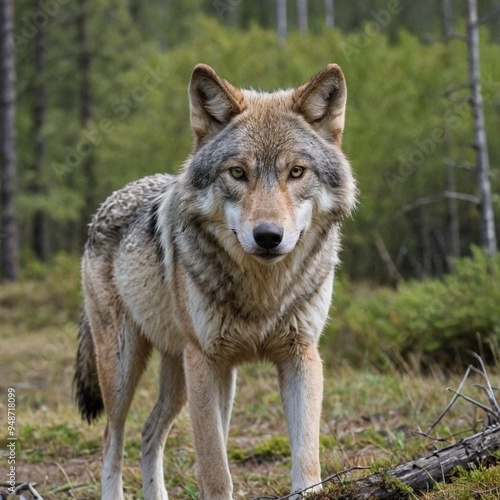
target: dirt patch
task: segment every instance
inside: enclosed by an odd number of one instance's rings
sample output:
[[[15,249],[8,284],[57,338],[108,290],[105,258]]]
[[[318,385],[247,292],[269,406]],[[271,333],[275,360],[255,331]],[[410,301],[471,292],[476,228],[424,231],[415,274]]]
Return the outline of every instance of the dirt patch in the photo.
[[[77,458],[56,462],[44,462],[37,464],[16,464],[16,482],[23,482],[28,481],[36,484],[37,491],[44,496],[45,500],[49,500],[66,496],[83,500],[88,500],[98,498],[97,486],[99,481],[100,470],[101,466],[100,459],[96,457],[90,457],[85,459]],[[6,467],[0,467],[0,477],[6,477],[7,471]]]

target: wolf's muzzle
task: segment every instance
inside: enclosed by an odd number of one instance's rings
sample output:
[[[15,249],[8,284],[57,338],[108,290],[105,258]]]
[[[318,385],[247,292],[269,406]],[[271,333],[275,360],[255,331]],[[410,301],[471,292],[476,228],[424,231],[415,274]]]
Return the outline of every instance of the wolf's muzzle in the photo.
[[[253,235],[254,239],[258,246],[266,250],[270,250],[276,248],[281,242],[283,238],[283,228],[280,227],[273,223],[264,222],[257,225],[253,230]]]

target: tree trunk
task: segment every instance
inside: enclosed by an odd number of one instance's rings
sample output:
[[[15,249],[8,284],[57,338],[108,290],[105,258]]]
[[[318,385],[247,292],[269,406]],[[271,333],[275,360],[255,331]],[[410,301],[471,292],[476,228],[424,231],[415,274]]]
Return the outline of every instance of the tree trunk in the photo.
[[[14,205],[14,199],[16,176],[15,131],[15,108],[16,104],[15,85],[15,60],[13,30],[14,6],[14,0],[0,0],[0,135],[0,169],[1,197],[1,217],[0,238],[2,243],[1,266],[1,275],[5,280],[13,281],[17,279],[19,267],[18,258],[18,233]]]
[[[452,34],[453,30],[453,7],[452,0],[442,0],[442,20],[443,36],[446,40]]]
[[[277,14],[277,28],[278,36],[280,44],[284,44],[286,40],[287,36],[287,11],[286,0],[276,0]]]
[[[334,8],[334,0],[325,0],[325,24],[328,29],[333,29],[335,25]]]
[[[308,30],[308,9],[307,0],[297,0],[297,22],[300,33],[302,37],[306,37]]]
[[[458,203],[457,198],[449,197],[447,201],[448,205],[448,229],[450,244],[450,252],[451,256],[456,258],[460,256],[460,237],[459,224]],[[451,149],[450,127],[448,118],[446,115],[445,120],[444,151],[446,175],[446,192],[452,193],[456,192],[455,165],[450,156]]]
[[[421,245],[422,257],[423,277],[427,277],[431,275],[432,271],[432,254],[430,234],[430,227],[427,206],[423,204],[418,210],[419,221],[420,243]]]
[[[92,113],[91,105],[92,101],[91,85],[90,80],[91,58],[88,37],[87,20],[88,22],[87,0],[78,0],[77,35],[77,41],[79,49],[79,54],[78,61],[80,77],[80,119],[81,137],[83,137],[90,124]],[[95,210],[95,199],[96,181],[94,169],[94,161],[93,146],[89,144],[89,149],[82,154],[82,161],[81,165],[84,179],[84,205],[81,220],[81,235],[83,244],[87,236],[87,230],[91,215]]]
[[[471,102],[474,121],[475,134],[474,147],[476,151],[477,173],[477,179],[480,196],[480,212],[482,245],[490,256],[497,252],[497,246],[493,208],[489,175],[489,162],[481,86],[479,56],[479,33],[476,0],[466,0],[468,57],[471,86]]]
[[[45,120],[45,37],[44,26],[40,25],[37,30],[35,36],[35,75],[33,121],[34,149],[34,162],[33,166],[34,178],[33,191],[35,196],[41,196],[45,195],[44,176],[45,148],[43,133],[43,128]],[[36,257],[42,261],[46,261],[49,255],[48,222],[46,213],[40,209],[35,212],[33,219],[33,250]]]

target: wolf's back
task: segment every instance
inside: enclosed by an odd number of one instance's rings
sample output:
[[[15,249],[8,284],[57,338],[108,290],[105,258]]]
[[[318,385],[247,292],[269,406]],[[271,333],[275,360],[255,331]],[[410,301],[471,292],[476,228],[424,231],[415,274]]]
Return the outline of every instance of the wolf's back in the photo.
[[[174,181],[175,177],[165,174],[156,174],[128,184],[123,188],[110,195],[100,207],[94,217],[89,229],[89,235],[86,247],[86,252],[91,250],[109,252],[113,250],[119,243],[125,231],[142,215],[148,212],[162,193]]]
[[[89,228],[89,235],[85,250],[85,256],[91,263],[94,258],[102,258],[111,261],[123,236],[135,222],[140,223],[145,215],[151,212],[162,193],[175,178],[165,174],[156,174],[131,183],[110,195],[97,211]],[[89,319],[85,310],[81,318],[78,337],[79,341],[74,379],[75,399],[82,417],[90,423],[97,419],[104,409],[96,362],[96,352]]]

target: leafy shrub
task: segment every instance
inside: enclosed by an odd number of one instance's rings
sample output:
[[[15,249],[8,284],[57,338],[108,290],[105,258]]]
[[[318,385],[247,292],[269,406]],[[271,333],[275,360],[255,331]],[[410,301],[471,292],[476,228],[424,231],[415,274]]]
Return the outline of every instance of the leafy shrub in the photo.
[[[371,364],[381,368],[394,365],[402,366],[406,363],[416,368],[436,363],[444,367],[460,369],[462,364],[468,362],[472,351],[480,353],[490,362],[496,360],[497,347],[500,337],[500,255],[490,258],[477,248],[473,248],[472,257],[454,261],[455,272],[440,280],[410,281],[399,286],[397,290],[386,288],[371,288],[365,285],[354,285],[341,280],[334,302],[332,320],[324,337],[324,355],[328,361],[347,360],[356,365]]]
[[[28,265],[23,272],[23,279],[15,283],[4,283],[0,285],[0,315],[4,321],[3,324],[18,328],[26,328],[34,330],[46,327],[53,327],[62,326],[69,322],[78,322],[81,306],[79,258],[63,252],[56,255],[50,264],[44,265],[34,262]]]

